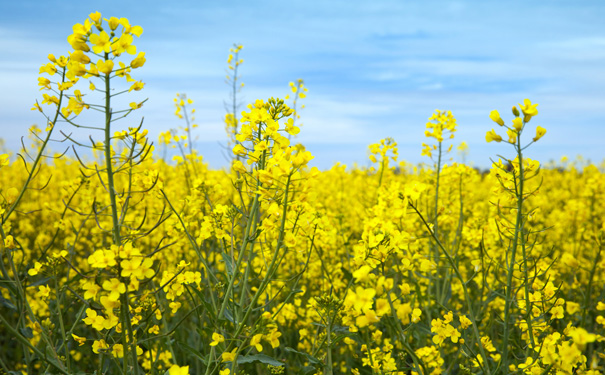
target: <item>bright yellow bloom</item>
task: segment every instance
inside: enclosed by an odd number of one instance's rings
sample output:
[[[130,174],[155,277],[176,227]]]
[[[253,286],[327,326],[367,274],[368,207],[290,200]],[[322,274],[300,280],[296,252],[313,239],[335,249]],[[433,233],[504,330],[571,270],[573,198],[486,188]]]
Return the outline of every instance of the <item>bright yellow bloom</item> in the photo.
[[[230,352],[223,352],[221,358],[222,356],[222,362],[231,362],[235,360],[236,355],[238,348],[236,347]]]
[[[75,52],[70,53],[70,59],[71,61],[75,61],[83,64],[87,64],[91,61],[89,57],[81,51],[79,50],[73,51]]]
[[[82,288],[85,292],[84,293],[84,298],[87,299],[91,299],[95,298],[97,294],[101,289],[101,287],[96,284],[94,280],[90,280],[83,283]]]
[[[254,346],[258,352],[262,352],[263,348],[263,347],[261,344],[262,334],[257,334],[255,335],[254,335],[250,342],[250,346]]]
[[[41,86],[40,90],[46,89],[49,90],[51,89],[50,82],[51,84],[50,80],[44,77],[39,77],[38,80],[38,86]]]
[[[81,337],[76,335],[72,333],[72,336],[77,343],[78,341],[79,346],[85,345],[86,339],[85,337]]]
[[[136,258],[132,260],[125,259],[127,260],[122,260],[120,264],[122,268],[121,275],[123,277],[129,277],[131,274],[136,273],[141,264],[142,260],[140,258]]]
[[[145,64],[146,60],[145,56],[145,52],[139,52],[139,53],[135,59],[133,59],[130,65],[133,69],[135,69],[141,67]]]
[[[124,28],[124,32],[130,34],[137,35],[135,36],[140,37],[143,32],[143,28],[140,26],[134,25],[136,26],[131,26],[128,19],[126,18],[120,18],[120,23]]]
[[[39,68],[39,74],[46,73],[47,73],[50,75],[54,75],[57,71],[57,69],[53,63],[48,63]]]
[[[210,346],[215,346],[219,344],[220,343],[225,341],[224,336],[221,335],[221,334],[214,332],[212,335],[212,340],[213,340],[210,344]]]
[[[112,43],[112,48],[114,56],[118,56],[124,52],[128,53],[128,54],[132,55],[136,54],[136,50],[137,50],[136,46],[131,43],[133,43],[133,39],[132,35],[128,34],[123,34]]]
[[[104,350],[109,348],[109,347],[105,341],[106,340],[100,339],[102,340],[95,340],[92,347],[94,353],[99,354],[101,350]]]
[[[189,366],[184,366],[172,365],[169,369],[169,375],[189,375]]]
[[[35,267],[28,270],[28,274],[31,276],[34,276],[40,273],[41,269],[43,265],[39,262],[35,262],[34,266]],[[5,241],[5,245],[8,249],[8,246],[6,246],[6,239]],[[8,237],[6,238],[11,237],[12,239],[12,236],[6,236]]]
[[[537,126],[536,131],[536,135],[533,139],[534,142],[538,140],[543,137],[546,133],[546,129],[540,126]]]
[[[141,81],[137,81],[132,85],[131,86],[128,91],[131,92],[129,91],[135,90],[133,91],[138,91],[142,90],[145,84]]]
[[[518,132],[520,132],[522,130],[523,126],[523,121],[520,117],[516,117],[518,118],[513,119],[513,128]]]
[[[97,11],[93,13],[91,13],[90,12],[89,17],[93,22],[98,23],[99,23],[101,19],[101,13]]]
[[[416,323],[420,321],[420,319],[422,312],[420,309],[416,308],[414,308],[412,312],[412,317],[411,319],[413,323]]]
[[[99,54],[103,52],[108,53],[111,51],[111,44],[109,35],[104,31],[99,34],[91,34],[89,38],[90,42],[93,43],[92,49],[94,53]]]
[[[486,133],[486,140],[488,143],[493,141],[500,142],[502,141],[502,137],[499,135],[492,129],[492,130]]]
[[[268,338],[267,338],[270,343],[270,344],[274,349],[280,346],[279,338],[283,334],[276,329],[273,331],[272,331]]]
[[[6,201],[9,205],[14,203],[16,200],[19,194],[19,192],[16,188],[12,187],[6,191],[5,196]]]
[[[69,35],[67,39],[69,44],[77,51],[89,52],[90,48],[87,43],[86,37],[83,35],[86,33],[74,32],[74,34]],[[75,25],[74,28],[75,30]]]
[[[471,320],[466,317],[465,315],[461,315],[459,319],[460,321],[460,326],[462,329],[466,329],[467,328],[472,324]]]
[[[501,118],[499,112],[496,110],[494,110],[490,112],[490,115],[489,115],[492,120],[501,126],[504,126],[504,122]]]
[[[524,120],[525,122],[529,122],[532,117],[537,115],[539,113],[538,112],[537,108],[538,104],[532,104],[530,100],[528,99],[524,99],[524,103],[523,105],[519,104],[519,106],[524,115]]]
[[[120,295],[126,293],[126,287],[124,283],[120,282],[120,280],[116,278],[112,278],[103,282],[103,289],[110,292],[109,300],[113,301],[117,301],[119,299]]]
[[[120,25],[120,21],[118,18],[114,17],[110,17],[110,19],[109,20],[105,19],[103,20],[107,21],[108,24],[111,30],[113,31]]]
[[[88,258],[88,263],[94,268],[104,268],[116,265],[115,254],[112,250],[98,250],[91,254]]]
[[[99,60],[96,65],[97,70],[100,72],[107,75],[111,73],[113,69],[114,65],[114,64],[113,60]]]
[[[233,148],[233,153],[238,156],[246,156],[247,152],[247,150],[240,144],[236,144]]]
[[[14,248],[15,247],[13,235],[8,235],[4,240],[4,244],[5,248],[10,249]],[[36,271],[36,273],[34,275],[38,273]],[[29,274],[33,276],[31,273]],[[39,264],[38,262],[35,263]],[[32,271],[31,269],[30,271]],[[41,268],[41,265],[40,266]]]
[[[517,131],[509,129],[507,129],[507,133],[508,137],[509,137],[508,142],[512,144],[515,144],[517,139]]]

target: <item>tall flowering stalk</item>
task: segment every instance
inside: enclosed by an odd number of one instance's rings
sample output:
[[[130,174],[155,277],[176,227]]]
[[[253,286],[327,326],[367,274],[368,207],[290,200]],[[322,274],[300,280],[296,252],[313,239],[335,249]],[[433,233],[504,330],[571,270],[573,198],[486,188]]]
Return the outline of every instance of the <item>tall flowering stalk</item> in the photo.
[[[239,73],[240,65],[242,65],[244,60],[240,58],[240,53],[244,46],[240,44],[234,44],[232,48],[230,48],[227,61],[228,67],[226,77],[226,82],[229,86],[230,90],[230,102],[224,104],[227,112],[225,116],[225,128],[228,138],[228,146],[231,147],[237,143],[236,136],[238,134],[240,125],[240,120],[237,113],[241,105],[238,95],[244,86]],[[235,158],[240,158],[237,154]]]
[[[523,151],[533,143],[539,140],[547,132],[542,126],[537,126],[534,138],[527,144],[522,144],[522,136],[530,120],[538,114],[537,104],[532,104],[529,99],[525,99],[524,104],[520,105],[521,112],[514,106],[512,110],[514,117],[510,126],[506,124],[495,110],[490,113],[490,118],[500,126],[505,128],[508,138],[507,142],[513,146],[516,156],[514,160],[508,160],[510,168],[505,167],[501,162],[494,163],[492,171],[501,184],[505,207],[508,201],[514,205],[512,210],[515,214],[514,221],[509,222],[510,226],[504,227],[502,235],[510,241],[506,251],[506,279],[503,324],[503,336],[501,349],[502,360],[498,367],[504,373],[508,372],[511,346],[511,331],[515,325],[516,321],[513,317],[513,310],[515,306],[515,290],[520,287],[514,283],[515,273],[521,273],[521,283],[524,299],[518,302],[524,321],[527,326],[528,342],[528,359],[533,361],[536,342],[534,335],[532,306],[536,301],[532,299],[530,291],[532,284],[530,273],[530,265],[527,224],[528,212],[525,201],[538,190],[536,186],[532,191],[527,186],[529,180],[536,177],[539,171],[539,163],[524,157]],[[500,142],[504,139],[492,129],[486,135],[486,142]]]
[[[442,209],[439,202],[440,182],[443,165],[443,157],[453,149],[451,144],[445,151],[443,148],[443,142],[447,139],[453,139],[456,131],[457,122],[450,110],[446,111],[436,110],[434,114],[429,118],[426,124],[425,136],[436,140],[437,144],[430,145],[423,143],[422,155],[427,156],[433,160],[435,169],[434,202],[432,223],[433,225],[432,232],[439,238],[439,216]],[[438,274],[434,281],[434,296],[441,304],[445,303],[444,299],[446,294],[446,290],[449,286],[449,278],[439,273],[438,268]],[[433,262],[439,267],[441,256],[439,246],[433,243]],[[437,151],[436,161],[433,156],[433,151]]]

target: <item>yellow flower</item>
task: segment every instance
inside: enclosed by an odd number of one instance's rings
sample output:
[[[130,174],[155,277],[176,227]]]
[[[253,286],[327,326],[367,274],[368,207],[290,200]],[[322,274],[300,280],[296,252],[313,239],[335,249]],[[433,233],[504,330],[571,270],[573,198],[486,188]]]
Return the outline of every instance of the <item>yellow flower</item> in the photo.
[[[542,128],[541,126],[537,126],[536,131],[536,135],[533,139],[534,142],[538,140],[543,137],[546,133],[546,129]]]
[[[101,350],[107,349],[109,347],[105,341],[106,340],[100,339],[102,340],[95,340],[92,347],[94,353],[95,353],[99,354]]]
[[[136,58],[132,60],[131,65],[130,63],[131,68],[135,69],[141,67],[145,64],[146,60],[145,56],[145,52],[139,52],[139,53]]]
[[[460,321],[460,326],[462,329],[466,329],[467,328],[472,324],[471,320],[466,317],[465,315],[461,315],[459,319]]]
[[[507,129],[507,133],[508,137],[509,137],[508,142],[512,144],[515,144],[517,139],[517,131],[509,129]]]
[[[504,125],[504,121],[502,120],[498,111],[496,110],[494,110],[490,112],[490,115],[489,115],[492,120],[493,121],[502,126]]]
[[[98,12],[96,12],[89,14],[89,17],[93,22],[98,23],[100,22],[101,18],[101,13],[97,11]]]
[[[189,375],[189,366],[184,366],[172,365],[169,369],[169,375]]]
[[[105,268],[111,266],[115,266],[117,263],[115,259],[115,253],[110,250],[98,250],[91,254],[88,258],[88,263],[94,268]]]
[[[269,341],[273,349],[274,347],[274,349],[280,346],[279,338],[282,334],[276,329],[277,330],[272,331],[268,338]]]
[[[50,80],[44,77],[39,77],[38,80],[38,86],[41,86],[40,90],[46,89],[49,90],[51,89],[50,83],[52,82]]]
[[[235,360],[236,355],[238,348],[236,347],[230,352],[223,352],[221,358],[222,356],[222,362],[231,362]]]
[[[93,43],[92,49],[94,53],[99,54],[102,52],[109,53],[111,50],[111,44],[109,35],[104,31],[99,34],[91,34],[89,38],[90,42]]]
[[[85,337],[81,337],[76,335],[72,333],[72,336],[77,343],[78,341],[79,346],[85,345],[86,339]]]
[[[40,273],[41,269],[43,266],[44,265],[39,262],[35,262],[34,266],[35,267],[28,270],[28,273],[30,276],[34,276]],[[7,236],[7,240],[8,238],[13,236]],[[5,241],[5,247],[6,245],[6,239]]]
[[[4,244],[5,248],[10,249],[14,248],[15,247],[13,235],[8,235],[4,240]],[[32,275],[32,276],[36,274],[37,274],[37,272]],[[36,264],[39,264],[37,261]],[[30,271],[32,271],[31,269]],[[40,266],[41,268],[41,265]],[[39,268],[38,269],[39,271]],[[30,274],[31,276],[31,273]]]
[[[224,342],[225,339],[224,338],[221,334],[214,332],[212,335],[212,340],[213,340],[210,344],[210,346],[215,346],[222,342]]]
[[[131,26],[128,19],[126,18],[120,18],[120,23],[124,28],[124,32],[130,34],[137,35],[135,36],[140,37],[143,32],[143,28],[140,26],[134,25],[136,26]]]
[[[132,85],[131,86],[128,91],[130,91],[129,92],[133,90],[135,91],[139,91],[143,89],[144,85],[145,84],[141,81],[137,81]]]
[[[47,73],[50,75],[54,75],[57,71],[57,69],[53,63],[47,63],[47,64],[42,66],[39,70],[39,74],[46,73]]]
[[[47,286],[43,285],[41,285],[37,294],[38,297],[47,298],[50,296],[51,289]]]
[[[141,264],[142,260],[140,258],[136,258],[132,260],[125,259],[127,260],[122,260],[120,264],[122,269],[121,274],[122,277],[129,277],[131,274],[136,273]]]
[[[6,201],[9,205],[14,203],[17,198],[19,194],[19,192],[16,188],[12,187],[8,189],[5,194]]]
[[[517,117],[518,118],[513,119],[513,128],[518,132],[520,132],[522,130],[523,126],[523,121],[521,118]]]
[[[103,289],[110,292],[109,299],[112,301],[116,301],[119,299],[120,295],[126,292],[126,288],[124,283],[120,282],[120,280],[116,278],[112,278],[103,282]]]
[[[87,64],[91,61],[89,57],[81,51],[79,50],[73,51],[75,52],[70,53],[70,60],[78,62],[82,64]]]
[[[502,137],[499,135],[492,129],[492,130],[486,133],[486,140],[488,143],[492,141],[500,142],[502,141]]]
[[[414,308],[412,312],[412,319],[411,319],[413,323],[416,323],[420,321],[420,319],[422,312],[420,309],[416,308]]]
[[[120,24],[120,20],[118,18],[114,17],[110,17],[110,19],[109,20],[105,19],[105,21],[107,21],[109,26],[112,31],[116,29]]]
[[[528,99],[524,99],[524,103],[523,105],[519,104],[519,106],[524,115],[524,121],[528,123],[531,118],[531,117],[535,116],[539,113],[538,112],[537,108],[538,104],[532,104],[530,100]]]
[[[126,52],[131,55],[135,54],[137,49],[135,45],[133,45],[133,39],[132,35],[128,34],[123,34],[112,43],[112,48],[114,56],[118,56],[124,52]]]
[[[82,284],[82,289],[85,291],[84,296],[85,299],[91,299],[95,298],[98,292],[98,291],[102,288],[96,284],[94,280],[89,280],[91,281],[85,281],[83,285]]]
[[[111,73],[113,69],[114,65],[114,64],[113,60],[99,60],[96,65],[98,71],[102,73],[107,75]]]
[[[236,144],[233,148],[233,153],[238,156],[244,156],[247,154],[247,150],[240,144]]]
[[[255,347],[258,352],[262,352],[263,348],[263,347],[261,344],[262,334],[257,334],[255,335],[254,335],[250,342],[250,345]]]

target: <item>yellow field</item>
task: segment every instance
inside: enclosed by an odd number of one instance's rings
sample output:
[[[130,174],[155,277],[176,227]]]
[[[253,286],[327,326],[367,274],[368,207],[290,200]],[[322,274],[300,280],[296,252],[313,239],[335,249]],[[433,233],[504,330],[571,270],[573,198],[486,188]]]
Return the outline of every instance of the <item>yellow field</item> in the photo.
[[[397,143],[390,138],[369,146],[371,168],[349,168],[341,164],[323,172],[307,165],[314,156],[295,140],[298,133],[296,103],[307,92],[301,80],[291,84],[293,98],[256,100],[240,114],[228,113],[226,125],[233,154],[230,170],[210,170],[190,144],[193,125],[191,102],[184,95],[176,98],[177,115],[187,124],[179,131],[164,132],[155,148],[142,127],[120,128],[116,120],[127,115],[136,123],[137,102],[122,110],[112,108],[113,98],[145,87],[129,75],[145,65],[145,55],[134,48],[133,41],[143,30],[123,19],[104,20],[94,12],[68,39],[74,52],[51,60],[40,70],[44,99],[33,107],[48,116],[46,130],[32,128],[32,144],[18,156],[0,155],[0,258],[0,368],[7,374],[375,374],[602,374],[605,362],[605,261],[604,256],[605,176],[598,167],[569,164],[541,169],[528,145],[538,142],[547,130],[535,125],[536,104],[526,99],[504,121],[496,111],[485,115],[496,123],[495,129],[487,129],[486,141],[508,142],[511,153],[484,172],[448,160],[457,125],[452,113],[438,110],[428,119],[424,151],[429,166],[417,167],[398,161]],[[89,127],[96,144],[73,143],[79,157],[46,158],[49,141],[71,126]],[[236,93],[239,45],[228,58]],[[78,122],[80,112],[98,110],[96,126]],[[171,162],[155,156],[172,147],[180,153]]]

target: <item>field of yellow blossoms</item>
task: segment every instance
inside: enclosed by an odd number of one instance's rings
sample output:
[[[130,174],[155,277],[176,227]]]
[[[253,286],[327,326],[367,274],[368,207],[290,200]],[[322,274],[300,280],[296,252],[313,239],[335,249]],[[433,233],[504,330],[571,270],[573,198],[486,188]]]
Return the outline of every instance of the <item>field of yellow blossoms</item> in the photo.
[[[163,133],[158,141],[149,138],[135,113],[144,103],[129,102],[128,95],[145,87],[135,74],[146,65],[145,54],[134,46],[144,30],[123,18],[104,18],[97,12],[75,27],[68,39],[71,48],[61,56],[50,55],[38,78],[42,92],[33,109],[41,112],[45,126],[30,129],[30,140],[19,153],[0,155],[0,374],[450,374],[602,374],[605,366],[605,261],[604,247],[605,177],[600,167],[568,165],[540,168],[540,162],[531,159],[532,149],[547,132],[540,126],[536,104],[525,98],[507,114],[486,113],[486,141],[508,143],[509,154],[495,157],[491,170],[482,172],[450,160],[457,122],[450,111],[435,111],[426,123],[425,165],[416,167],[399,161],[397,143],[389,138],[369,146],[372,168],[353,168],[338,164],[323,172],[307,165],[314,156],[295,140],[302,128],[298,122],[297,103],[307,92],[301,80],[291,84],[291,98],[257,100],[236,114],[240,46],[234,46],[228,60],[234,107],[225,119],[232,161],[228,170],[210,170],[190,142],[194,125],[192,101],[181,94],[174,100],[183,128]],[[49,150],[53,139],[70,143],[72,152],[62,157]],[[84,142],[68,135],[75,128],[90,135]],[[178,153],[174,159],[161,157],[163,149]]]

